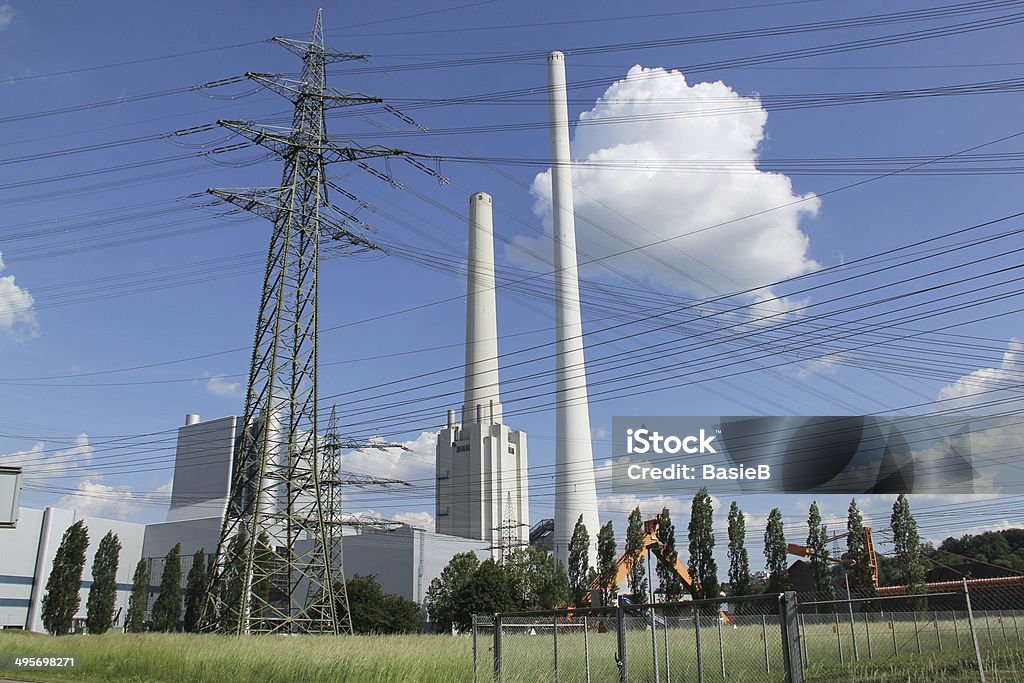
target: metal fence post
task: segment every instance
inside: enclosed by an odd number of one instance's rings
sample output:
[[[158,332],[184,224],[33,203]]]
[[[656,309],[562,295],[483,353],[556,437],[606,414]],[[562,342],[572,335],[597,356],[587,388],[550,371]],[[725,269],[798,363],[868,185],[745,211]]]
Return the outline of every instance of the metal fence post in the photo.
[[[657,650],[656,611],[655,604],[652,602],[649,608],[651,622],[650,627],[652,655],[652,663],[655,683],[660,683],[660,674],[659,659]]]
[[[933,618],[937,640],[938,648],[940,652],[943,650],[942,644],[941,631],[940,631],[938,618],[937,613],[933,613]]]
[[[664,627],[663,631],[664,637],[664,645],[665,661],[666,681],[671,683],[671,667],[670,660],[669,637],[669,617],[667,613],[664,618]]]
[[[847,602],[848,608],[851,636],[853,655],[854,661],[859,661],[859,653],[855,627],[855,622],[852,602]],[[851,599],[849,593],[847,595],[847,599]]]
[[[591,677],[589,653],[589,639],[588,618],[586,615],[583,617],[584,637],[585,671],[586,677],[586,683],[591,683]]]
[[[724,650],[724,644],[722,628],[722,620],[720,614],[716,619],[719,644],[720,656],[721,672],[723,681],[726,677],[726,666]]]
[[[958,650],[961,649],[961,643],[959,633],[958,623],[956,614],[956,610],[951,610],[952,617],[954,628],[955,637]]]
[[[617,661],[619,669],[619,679],[620,683],[628,683],[628,674],[626,650],[625,615],[625,607],[620,601],[617,607],[616,613],[617,633]]]
[[[871,640],[870,633],[870,621],[869,616],[867,612],[862,612],[864,619],[865,633],[865,637],[867,648],[867,656],[869,660],[873,657]]]
[[[475,613],[472,617],[472,655],[473,677],[473,683],[478,683],[478,657],[477,638],[478,634],[477,629],[477,616]]]
[[[845,664],[845,660],[843,650],[841,639],[841,629],[838,615],[838,611],[834,612],[835,622],[835,631],[837,638],[837,644],[838,652],[841,664]]]
[[[998,611],[998,621],[1000,625],[1004,640],[1004,645],[1008,645],[1008,642],[1006,632],[1004,619],[1000,611]]]
[[[766,669],[766,673],[771,674],[769,652],[767,640],[766,620],[766,616],[762,614],[762,638],[764,645],[764,650]]]
[[[693,616],[695,631],[696,660],[697,670],[697,677],[698,683],[703,683],[703,664],[700,629],[700,617],[698,608],[694,605],[693,610]]]
[[[971,605],[967,580],[963,579],[963,587],[967,614],[978,667],[979,679],[981,683],[986,683],[986,681],[981,654],[976,631]]]
[[[493,657],[494,679],[495,683],[501,683],[503,679],[502,674],[502,628],[501,613],[496,613],[493,617]]]
[[[783,643],[783,659],[785,670],[785,683],[805,683],[801,645],[802,635],[799,628],[797,596],[795,592],[789,591],[780,595],[779,612],[781,623],[781,632]]]
[[[1011,610],[1010,612],[1013,620],[1014,628],[1017,639],[1019,644],[1021,642],[1021,638],[1017,623],[1016,614],[1016,610]]]
[[[894,651],[894,656],[898,656],[898,645],[895,627],[894,613],[890,611],[890,628],[892,635],[892,640]]]
[[[554,676],[555,683],[558,683],[559,677],[558,641],[558,617],[556,612],[552,617],[553,637],[553,654]]]
[[[913,613],[914,625],[915,636],[918,654],[922,654],[922,649],[921,645],[919,625],[916,608],[911,612]]]

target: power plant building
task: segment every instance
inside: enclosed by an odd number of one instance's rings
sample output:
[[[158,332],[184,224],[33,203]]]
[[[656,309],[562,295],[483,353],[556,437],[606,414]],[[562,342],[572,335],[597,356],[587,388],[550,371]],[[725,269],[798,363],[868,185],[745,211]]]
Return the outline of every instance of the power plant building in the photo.
[[[436,449],[436,530],[440,533],[487,541],[496,557],[502,548],[529,544],[529,525],[527,437],[525,432],[510,429],[503,421],[503,409],[500,400],[494,266],[492,199],[487,193],[474,193],[470,199],[469,244],[468,253],[465,388],[460,423],[456,423],[454,410],[449,411],[446,427],[439,432]]]
[[[181,543],[183,588],[194,552],[200,549],[212,554],[216,549],[228,497],[237,436],[241,427],[241,418],[230,416],[204,422],[191,413],[178,431],[171,502],[164,522],[147,524],[103,518],[53,506],[44,510],[17,506],[17,488],[9,484],[15,479],[4,475],[0,489],[0,510],[8,511],[0,525],[0,595],[0,627],[42,631],[42,599],[55,554],[66,528],[82,519],[90,536],[80,590],[81,600],[75,619],[77,629],[84,624],[92,561],[100,539],[109,530],[117,534],[122,545],[116,579],[115,628],[123,627],[135,567],[141,558],[147,558],[149,570],[148,612],[159,592],[164,557],[175,544]],[[476,552],[481,558],[489,556],[488,543],[395,524],[391,529],[349,529],[344,536],[345,575],[376,575],[383,589],[423,604],[431,580],[438,576],[455,553]]]

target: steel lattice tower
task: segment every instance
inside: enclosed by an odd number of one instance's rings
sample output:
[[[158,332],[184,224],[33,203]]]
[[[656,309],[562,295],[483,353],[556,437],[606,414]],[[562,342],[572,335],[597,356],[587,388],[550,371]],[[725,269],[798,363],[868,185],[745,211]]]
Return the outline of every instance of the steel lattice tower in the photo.
[[[318,329],[318,268],[320,239],[329,238],[354,249],[373,249],[375,245],[343,227],[350,216],[340,209],[341,221],[330,217],[326,164],[338,161],[356,161],[405,154],[399,150],[338,144],[326,136],[325,109],[382,101],[378,98],[340,93],[326,86],[326,64],[364,58],[324,48],[320,10],[309,42],[278,38],[272,39],[304,60],[299,80],[251,72],[247,77],[292,101],[294,110],[291,128],[266,128],[239,121],[218,121],[220,125],[276,153],[285,162],[281,187],[208,191],[273,222],[257,324],[241,434],[238,440],[231,492],[222,528],[203,619],[204,629],[233,633],[351,633],[348,613],[339,614],[336,605],[347,606],[343,579],[331,557],[340,558],[340,528],[330,529],[327,496],[322,484],[317,385]],[[332,550],[331,531],[337,532],[337,543]]]

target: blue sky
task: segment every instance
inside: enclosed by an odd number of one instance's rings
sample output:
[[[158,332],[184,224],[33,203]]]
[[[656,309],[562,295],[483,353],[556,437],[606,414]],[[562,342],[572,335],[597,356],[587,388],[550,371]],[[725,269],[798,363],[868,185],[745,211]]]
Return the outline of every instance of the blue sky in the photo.
[[[813,1],[734,3],[654,3],[639,8],[618,3],[327,3],[323,9],[327,43],[371,59],[332,67],[329,82],[338,90],[379,95],[426,131],[377,106],[336,112],[328,120],[332,134],[441,157],[446,186],[400,161],[377,165],[405,186],[398,190],[356,167],[333,166],[335,181],[367,203],[357,213],[390,255],[326,260],[321,267],[321,408],[336,401],[345,432],[413,444],[412,455],[352,456],[351,467],[411,479],[418,485],[402,497],[356,492],[351,507],[429,525],[433,503],[430,435],[460,402],[467,195],[482,190],[494,196],[498,267],[508,279],[528,281],[497,290],[507,422],[530,434],[534,521],[550,514],[554,423],[547,375],[553,338],[544,189],[548,149],[545,52],[565,50],[569,85],[574,157],[592,162],[577,171],[577,208],[591,382],[595,459],[609,457],[611,416],[647,414],[854,414],[976,408],[978,391],[1012,400],[1019,370],[1020,302],[1014,267],[1021,220],[1012,218],[943,239],[937,237],[1021,211],[1013,153],[1020,151],[1020,3],[975,3],[961,14],[878,16],[941,7],[941,2]],[[269,226],[259,219],[226,220],[193,196],[211,187],[275,185],[281,165],[256,148],[217,152],[238,140],[222,130],[163,136],[224,119],[286,123],[288,102],[247,82],[192,89],[249,72],[295,73],[299,60],[266,38],[307,36],[317,5],[306,3],[56,3],[0,2],[0,455],[47,473],[25,489],[23,505],[63,502],[141,521],[163,519],[176,430],[187,411],[209,418],[240,413]],[[1015,498],[917,499],[927,538],[940,538],[988,526],[1023,524]],[[770,506],[780,503],[796,538],[811,496],[743,500],[755,537]],[[637,502],[605,493],[601,517],[619,520]],[[643,508],[670,504],[684,520],[690,493],[677,490]],[[877,526],[887,526],[889,498],[862,503]],[[827,499],[825,514],[843,513],[847,499]],[[660,344],[691,344],[668,357]]]

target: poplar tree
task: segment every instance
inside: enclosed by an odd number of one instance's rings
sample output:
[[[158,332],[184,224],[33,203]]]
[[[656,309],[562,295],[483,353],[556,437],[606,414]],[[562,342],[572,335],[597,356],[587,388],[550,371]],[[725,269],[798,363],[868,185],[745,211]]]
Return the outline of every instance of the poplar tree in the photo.
[[[909,587],[908,593],[923,594],[926,590],[924,581],[925,571],[921,548],[921,544],[916,522],[911,513],[909,502],[904,494],[900,494],[893,506],[891,525],[894,541],[894,557],[899,583]]]
[[[732,501],[728,516],[728,530],[729,546],[728,550],[729,564],[728,576],[732,595],[737,597],[751,594],[751,579],[748,553],[745,547],[745,517],[735,501]]]
[[[116,577],[119,561],[119,554],[122,548],[118,536],[109,530],[99,543],[92,567],[92,584],[88,593],[86,626],[89,633],[94,634],[104,633],[111,628],[113,621],[113,613],[117,590]]]
[[[694,496],[691,507],[691,515],[689,525],[689,548],[688,569],[694,584],[694,598],[717,599],[719,595],[719,584],[717,576],[717,565],[713,553],[715,542],[713,530],[713,510],[711,498],[706,488],[702,486]]]
[[[683,584],[675,568],[678,560],[678,553],[675,540],[675,526],[671,520],[669,508],[663,508],[659,521],[657,533],[661,546],[661,560],[658,564],[656,570],[659,580],[660,589],[666,602],[674,602],[682,599],[684,588]]]
[[[84,568],[86,551],[89,542],[88,533],[83,520],[78,520],[67,529],[55,554],[51,571],[47,581],[42,602],[42,619],[45,630],[54,635],[64,635],[70,632],[74,617],[80,605],[80,590],[82,573]]]
[[[777,508],[773,508],[768,515],[764,538],[764,554],[766,562],[766,569],[769,573],[766,589],[767,593],[778,593],[786,591],[789,585],[787,564],[787,547],[785,539],[781,511]]]
[[[590,575],[589,554],[590,537],[581,514],[575,525],[569,545],[569,579],[575,607],[584,607],[588,587],[588,580]]]
[[[809,554],[809,564],[818,600],[834,600],[835,594],[829,563],[830,554],[827,545],[827,530],[822,521],[817,501],[813,501],[809,509],[807,547]]]
[[[853,565],[848,568],[849,576],[850,590],[853,595],[859,597],[875,597],[876,591],[873,582],[862,516],[855,499],[852,499],[848,509],[847,532],[847,549],[846,560]]]
[[[642,602],[646,601],[648,587],[645,568],[641,560],[644,548],[644,539],[643,522],[639,507],[637,507],[629,514],[624,552],[628,567],[627,582],[630,593],[634,596],[634,599]]]
[[[133,587],[129,599],[127,612],[125,620],[125,631],[132,633],[141,633],[144,629],[144,618],[148,600],[148,589],[149,579],[147,562],[144,557],[137,564],[133,577]]]
[[[166,556],[161,580],[160,591],[154,604],[152,618],[154,631],[172,632],[177,630],[181,613],[181,568],[180,555],[181,547],[179,542],[170,550]]]
[[[617,560],[617,550],[613,522],[609,520],[600,530],[598,536],[598,568],[597,568],[602,597],[602,605],[607,606],[613,604],[617,595],[618,589],[615,579],[618,571]]]
[[[184,619],[184,632],[198,632],[202,607],[205,600],[208,577],[206,571],[206,562],[204,549],[200,548],[193,556],[192,563],[186,581],[186,587]]]

